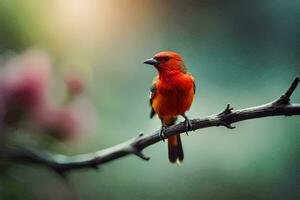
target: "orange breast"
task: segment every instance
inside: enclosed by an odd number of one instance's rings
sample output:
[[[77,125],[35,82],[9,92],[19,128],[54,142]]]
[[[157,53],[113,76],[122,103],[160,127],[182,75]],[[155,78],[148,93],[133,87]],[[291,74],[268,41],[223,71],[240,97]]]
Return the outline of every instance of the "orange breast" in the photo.
[[[153,100],[152,106],[156,113],[161,117],[174,117],[178,115],[183,115],[190,107],[192,103],[194,95],[194,82],[191,76],[187,74],[183,74],[183,75],[170,79],[167,81],[162,80],[158,80],[156,85],[157,89],[155,98]]]

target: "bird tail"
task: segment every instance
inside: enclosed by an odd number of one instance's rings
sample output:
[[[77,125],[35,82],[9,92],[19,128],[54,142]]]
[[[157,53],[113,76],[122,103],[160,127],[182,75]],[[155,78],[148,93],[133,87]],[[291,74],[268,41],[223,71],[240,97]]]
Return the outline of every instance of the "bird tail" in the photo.
[[[168,152],[169,160],[171,163],[175,163],[179,164],[183,161],[184,157],[184,155],[181,140],[180,135],[173,135],[168,138]]]
[[[184,155],[181,140],[180,135],[173,135],[169,137],[168,138],[168,152],[169,160],[171,163],[175,163],[179,164],[183,161]],[[173,118],[165,120],[164,119],[165,124],[169,126],[175,124],[177,118]]]

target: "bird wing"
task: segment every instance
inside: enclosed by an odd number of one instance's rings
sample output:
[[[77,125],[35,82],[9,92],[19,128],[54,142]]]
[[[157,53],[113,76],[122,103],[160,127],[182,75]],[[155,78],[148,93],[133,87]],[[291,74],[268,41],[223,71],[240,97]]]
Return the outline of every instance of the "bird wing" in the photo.
[[[193,81],[193,85],[194,95],[196,92],[196,85],[194,79]]]
[[[150,114],[150,118],[154,118],[153,117],[156,113],[152,106],[153,100],[155,98],[157,90],[156,86],[156,82],[157,78],[155,78],[153,82],[152,86],[150,90],[149,100],[150,100],[151,111]]]
[[[193,89],[195,95],[196,92],[196,87],[194,77],[193,78],[192,74],[188,73],[189,77],[190,76],[193,81]]]

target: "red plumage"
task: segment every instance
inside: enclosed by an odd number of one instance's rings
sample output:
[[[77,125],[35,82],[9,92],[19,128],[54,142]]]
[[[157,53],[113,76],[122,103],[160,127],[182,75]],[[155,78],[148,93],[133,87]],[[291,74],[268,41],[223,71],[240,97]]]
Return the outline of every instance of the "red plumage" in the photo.
[[[169,126],[175,123],[175,121],[178,115],[184,116],[188,120],[185,116],[185,112],[189,109],[192,104],[195,92],[195,88],[194,79],[192,75],[188,73],[183,59],[177,54],[173,52],[162,52],[157,54],[151,59],[146,60],[144,63],[154,65],[158,71],[158,75],[154,82],[151,90],[150,101],[152,108],[152,117],[156,112],[161,120],[163,126]],[[169,158],[172,163],[179,162],[183,160],[183,153],[180,135],[176,135],[168,138],[169,152]]]

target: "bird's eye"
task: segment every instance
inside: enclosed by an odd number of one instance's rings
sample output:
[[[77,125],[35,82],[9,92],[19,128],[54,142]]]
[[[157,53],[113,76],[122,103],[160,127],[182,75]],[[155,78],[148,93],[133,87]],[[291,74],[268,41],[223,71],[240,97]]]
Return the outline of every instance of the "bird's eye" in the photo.
[[[166,62],[170,60],[170,57],[166,56],[165,58],[164,56],[164,61],[166,61]]]

